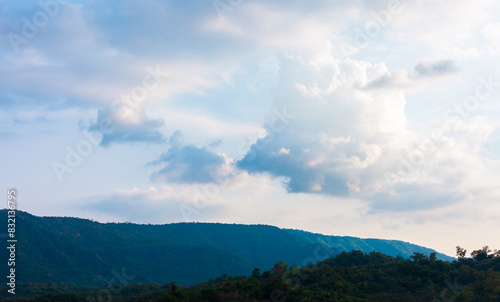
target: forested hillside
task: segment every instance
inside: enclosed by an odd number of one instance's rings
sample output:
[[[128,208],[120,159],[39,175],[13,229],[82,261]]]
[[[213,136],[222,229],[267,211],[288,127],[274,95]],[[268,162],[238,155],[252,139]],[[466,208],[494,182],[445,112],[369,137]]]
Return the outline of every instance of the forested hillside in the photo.
[[[367,254],[360,251],[344,252],[316,264],[298,268],[279,261],[268,271],[253,270],[251,277],[225,275],[202,284],[186,288],[174,284],[156,285],[135,285],[123,287],[103,287],[91,289],[81,289],[33,284],[23,288],[33,294],[37,292],[59,291],[61,294],[48,294],[33,298],[8,299],[5,301],[34,301],[38,302],[59,301],[71,302],[76,301],[114,301],[121,302],[130,301],[159,302],[164,301],[177,302],[186,301],[211,302],[236,301],[243,302],[266,301],[292,302],[313,301],[433,301],[463,301],[494,302],[500,301],[500,251],[493,253],[486,247],[471,253],[473,258],[460,257],[457,261],[447,262],[436,259],[435,254],[428,256],[416,253],[409,259],[391,257],[378,252]]]
[[[38,217],[19,211],[17,215],[17,237],[19,241],[17,248],[17,283],[21,284],[30,282],[49,283],[60,283],[79,286],[98,286],[103,284],[103,278],[112,278],[115,273],[124,271],[135,278],[127,280],[127,284],[151,283],[168,283],[175,282],[180,285],[192,285],[223,275],[248,275],[255,267],[265,270],[272,268],[277,261],[282,261],[299,266],[314,263],[335,255],[342,251],[359,250],[366,252],[378,251],[393,256],[400,255],[407,258],[414,252],[429,255],[433,250],[400,241],[329,236],[299,231],[284,230],[273,226],[202,223],[183,223],[160,225],[141,225],[129,223],[100,223],[86,219],[55,217]],[[437,254],[439,259],[454,259],[441,254]],[[6,211],[0,213],[5,216]],[[5,249],[1,253],[8,253]]]

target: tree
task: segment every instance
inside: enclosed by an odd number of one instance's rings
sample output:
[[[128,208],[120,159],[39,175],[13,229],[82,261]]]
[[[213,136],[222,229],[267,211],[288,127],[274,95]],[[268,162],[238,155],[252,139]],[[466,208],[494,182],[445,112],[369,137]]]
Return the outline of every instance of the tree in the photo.
[[[465,259],[466,255],[466,249],[462,248],[459,246],[457,246],[456,249],[456,254],[459,260],[461,260]]]
[[[212,288],[206,288],[201,290],[201,297],[206,301],[212,302],[216,302],[220,300],[219,298],[220,296],[217,290]]]
[[[274,267],[271,270],[271,274],[274,275],[280,276],[284,274],[287,270],[288,266],[284,261],[280,261],[276,263],[275,263]]]
[[[257,280],[260,276],[260,269],[258,268],[254,268],[253,272],[252,273],[252,278],[257,278]]]
[[[471,254],[472,258],[473,258],[477,261],[486,260],[484,259],[492,258],[488,255],[491,251],[488,246],[484,246],[482,249],[473,251]]]
[[[417,262],[418,262],[429,258],[425,255],[421,253],[415,252],[414,251],[413,255],[410,256],[410,258]]]

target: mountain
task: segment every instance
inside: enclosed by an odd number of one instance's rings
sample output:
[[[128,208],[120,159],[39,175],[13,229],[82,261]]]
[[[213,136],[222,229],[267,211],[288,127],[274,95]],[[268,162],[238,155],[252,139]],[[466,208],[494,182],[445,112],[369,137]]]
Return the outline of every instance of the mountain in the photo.
[[[249,275],[255,267],[264,270],[271,269],[277,261],[282,261],[300,266],[321,261],[347,250],[360,250],[364,252],[378,251],[392,256],[400,255],[406,258],[415,252],[429,255],[433,250],[400,241],[329,236],[294,230],[288,230],[266,225],[250,225],[207,223],[180,223],[160,225],[144,225],[128,223],[100,223],[85,219],[62,217],[38,217],[18,210],[16,220],[16,234],[18,241],[16,248],[16,277],[18,285],[30,282],[49,283],[61,283],[81,286],[108,285],[123,285],[141,283],[161,284],[175,282],[181,285],[191,285],[224,275]],[[1,249],[0,258],[8,259],[7,249]],[[453,258],[437,253],[438,259],[453,260]],[[0,217],[6,221],[7,210],[0,210]]]
[[[318,243],[326,245],[341,252],[343,251],[348,252],[354,250],[359,250],[368,253],[375,251],[391,256],[396,257],[400,255],[406,258],[410,257],[415,252],[427,255],[436,252],[436,258],[440,260],[449,261],[455,260],[455,258],[441,253],[437,253],[435,250],[406,242],[396,240],[374,239],[364,239],[355,237],[343,236],[332,236],[317,234],[299,230],[286,229],[286,231],[309,243]]]

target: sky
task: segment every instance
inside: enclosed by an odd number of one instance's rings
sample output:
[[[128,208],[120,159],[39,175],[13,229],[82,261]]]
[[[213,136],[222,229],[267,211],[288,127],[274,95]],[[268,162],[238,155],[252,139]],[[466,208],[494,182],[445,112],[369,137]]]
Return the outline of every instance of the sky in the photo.
[[[338,1],[254,0],[126,1],[0,0],[0,181],[4,190],[18,189],[18,209],[40,216],[73,216],[104,222],[126,221],[157,224],[194,221],[272,225],[332,235],[396,239],[430,247],[453,257],[457,244],[471,251],[486,245],[500,250],[500,18],[500,4],[491,0]]]

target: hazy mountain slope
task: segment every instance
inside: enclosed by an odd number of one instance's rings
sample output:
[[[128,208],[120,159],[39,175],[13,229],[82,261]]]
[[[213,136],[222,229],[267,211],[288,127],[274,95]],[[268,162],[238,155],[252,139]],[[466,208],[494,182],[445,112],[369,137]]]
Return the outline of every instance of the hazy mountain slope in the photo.
[[[294,263],[301,261],[306,257],[310,256],[317,244],[304,241],[274,226],[260,225],[249,225],[206,223],[182,223],[178,224],[173,224],[143,227],[143,232],[149,236],[158,240],[163,240],[171,244],[183,244],[193,246],[208,246],[222,248],[226,250],[239,255],[254,265],[254,267],[268,268],[273,266],[277,258],[284,261]],[[121,224],[118,226],[125,229],[129,226]]]
[[[359,249],[365,252],[376,250],[392,255],[397,254],[408,256],[415,251],[429,254],[432,250],[398,241],[327,236],[300,231],[284,230],[271,226],[204,223],[182,223],[162,225],[140,225],[128,223],[100,223],[85,219],[54,217],[37,217],[24,212],[18,212],[16,222],[18,245],[17,243],[17,283],[38,282],[65,283],[79,285],[102,285],[114,278],[114,285],[123,285],[114,277],[125,268],[126,275],[135,277],[127,283],[165,283],[176,282],[183,285],[193,284],[226,274],[231,275],[249,275],[255,267],[265,270],[269,269],[278,261],[300,265],[321,260],[345,250]],[[0,257],[9,258],[5,249],[0,253]],[[5,219],[6,211],[2,209],[0,219]]]
[[[83,219],[52,217],[38,217],[22,212],[18,212],[17,219],[17,279],[19,283],[38,282],[65,283],[79,285],[101,285],[106,281],[114,278],[113,270],[121,274],[123,267],[127,276],[135,276],[129,283],[162,283],[177,282],[181,284],[192,284],[225,274],[246,274],[253,269],[249,262],[238,255],[217,247],[205,246],[191,246],[166,242],[140,233],[141,225],[136,231],[122,230],[115,224],[102,224]],[[115,278],[115,285],[122,285]]]
[[[289,233],[298,237],[310,243],[322,243],[327,245],[340,251],[360,250],[366,253],[376,251],[395,257],[399,255],[407,258],[416,252],[428,255],[433,252],[436,252],[437,259],[448,261],[453,261],[455,258],[439,253],[432,249],[401,241],[395,240],[373,239],[363,239],[354,237],[342,236],[332,236],[307,232],[299,230],[286,229]]]

